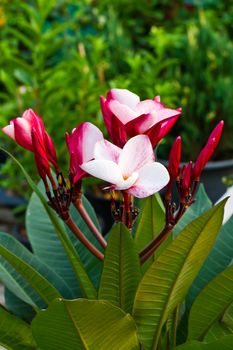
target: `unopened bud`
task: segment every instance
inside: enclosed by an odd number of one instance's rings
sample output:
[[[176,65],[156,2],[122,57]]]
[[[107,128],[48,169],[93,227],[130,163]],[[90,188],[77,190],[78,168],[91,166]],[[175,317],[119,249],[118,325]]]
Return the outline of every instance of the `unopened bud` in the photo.
[[[179,170],[181,155],[182,141],[180,136],[178,136],[174,142],[171,148],[169,156],[168,166],[168,170],[170,177],[170,181],[171,181],[175,180],[179,173]]]
[[[217,147],[218,143],[219,143],[223,128],[224,124],[223,120],[219,122],[210,135],[206,144],[202,150],[201,151],[195,163],[192,173],[192,178],[194,181],[198,180],[206,164],[212,156],[216,147]]]

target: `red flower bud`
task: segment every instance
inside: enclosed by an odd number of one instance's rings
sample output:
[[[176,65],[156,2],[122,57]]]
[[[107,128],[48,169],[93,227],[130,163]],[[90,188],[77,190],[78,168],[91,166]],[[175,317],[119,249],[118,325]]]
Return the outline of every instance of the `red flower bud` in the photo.
[[[180,136],[178,136],[174,142],[171,148],[169,156],[168,165],[168,170],[170,177],[170,181],[174,181],[178,175],[179,174],[179,170],[181,155],[182,141]]]
[[[191,181],[192,165],[192,161],[190,161],[188,165],[187,165],[183,171],[182,184],[182,191],[185,196],[189,193],[189,190],[191,185]]]
[[[219,143],[223,128],[224,124],[223,120],[219,122],[210,135],[206,144],[202,150],[201,151],[195,163],[192,173],[192,178],[195,182],[195,180],[199,180],[199,178],[206,164],[209,160],[213,154],[215,149]]]
[[[46,188],[46,190],[48,190],[47,185],[47,181],[46,177],[48,177],[51,182],[53,188],[56,189],[56,185],[53,179],[50,169],[49,161],[46,150],[45,145],[42,141],[37,135],[37,131],[33,128],[31,130],[32,146],[33,144],[35,162],[38,170],[38,172],[44,183]]]

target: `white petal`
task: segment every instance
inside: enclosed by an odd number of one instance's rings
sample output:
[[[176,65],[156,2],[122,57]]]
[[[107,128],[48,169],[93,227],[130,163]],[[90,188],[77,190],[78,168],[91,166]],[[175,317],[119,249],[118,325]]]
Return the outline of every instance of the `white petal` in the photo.
[[[103,141],[100,141],[95,144],[94,153],[94,158],[97,159],[101,159],[110,160],[116,163],[118,163],[118,161],[120,154],[122,151],[123,150],[110,142],[106,140],[101,140]]]
[[[128,189],[133,186],[136,181],[138,178],[139,174],[136,172],[135,171],[132,175],[121,183],[117,184],[115,188],[117,190],[124,190]]]
[[[111,100],[109,103],[109,107],[112,113],[124,124],[125,124],[130,121],[137,117],[139,115],[128,106],[124,104],[119,103],[117,100]]]
[[[83,164],[79,167],[83,170],[93,176],[101,179],[115,185],[122,182],[123,181],[123,177],[120,169],[118,165],[112,161],[107,160],[103,160],[97,159],[99,160],[94,160]]]
[[[154,155],[152,146],[149,137],[145,135],[137,135],[129,140],[125,145],[120,155],[119,160],[119,165],[121,169],[123,176],[129,177],[131,174],[139,169],[149,162],[150,164],[154,159]]]
[[[118,101],[122,104],[129,106],[133,110],[140,101],[140,99],[137,95],[126,89],[111,89],[109,95],[110,98]]]
[[[14,126],[13,122],[10,122],[10,125],[5,126],[7,127],[2,128],[2,130],[3,132],[14,140],[15,140],[15,137]]]
[[[151,195],[159,191],[164,187],[166,186],[169,181],[169,174],[167,170],[162,164],[157,162],[154,162],[150,164],[147,164],[142,168],[139,171],[139,175],[138,179],[134,185],[128,190],[128,193],[134,196],[139,198],[143,198]]]

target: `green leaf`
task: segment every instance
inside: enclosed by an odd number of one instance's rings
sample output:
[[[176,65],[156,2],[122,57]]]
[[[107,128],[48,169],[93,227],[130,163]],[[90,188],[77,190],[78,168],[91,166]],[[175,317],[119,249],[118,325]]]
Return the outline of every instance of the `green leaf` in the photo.
[[[165,210],[161,199],[158,193],[154,195],[146,198],[141,201],[140,215],[138,219],[137,229],[135,236],[135,242],[139,253],[151,240],[153,240],[157,236],[164,226],[165,222]],[[170,236],[166,241],[148,261],[142,266],[142,270],[145,272],[151,264],[155,259],[167,245],[171,241],[172,237]]]
[[[187,300],[187,304],[191,305],[193,301],[206,284],[213,279],[216,275],[224,270],[231,262],[233,258],[233,215],[222,227],[218,236],[215,244],[203,266],[199,274],[195,280],[189,292]]]
[[[28,234],[33,250],[37,256],[64,278],[72,290],[74,298],[81,296],[80,288],[76,277],[66,253],[60,241],[57,236],[55,229],[37,195],[33,193],[30,199],[26,215],[26,225]],[[98,285],[99,276],[102,266],[102,262],[90,253],[75,236],[64,224],[62,220],[58,218],[60,224],[67,233],[83,264],[86,271],[96,285]],[[89,240],[100,250],[102,249],[86,225],[73,205],[71,205],[70,213],[76,224]],[[83,204],[97,228],[100,230],[98,221],[94,211],[88,200],[82,195]],[[43,191],[43,184],[41,180],[38,185],[39,190]],[[52,249],[53,254],[50,253]]]
[[[216,341],[209,343],[203,343],[196,341],[191,341],[174,348],[174,350],[232,350],[233,342],[233,336],[226,336]]]
[[[35,306],[44,306],[56,298],[61,296],[55,287],[44,278],[41,273],[42,269],[44,273],[51,276],[51,272],[47,269],[46,273],[46,266],[37,264],[36,260],[31,253],[12,237],[8,234],[0,233],[0,279],[9,289],[13,291],[17,289],[18,296],[26,302]],[[31,266],[37,265],[40,271],[39,272]]]
[[[104,350],[139,350],[139,346],[136,331],[136,327],[134,321],[131,316],[126,314],[120,309],[104,301],[93,301],[81,299],[71,301],[59,299],[55,301],[44,311],[40,311],[32,322],[32,329],[33,335],[37,343],[42,349],[51,350],[95,350],[99,349]]]
[[[89,298],[96,298],[96,291],[94,286],[85,270],[85,269],[76,251],[62,225],[59,219],[53,210],[49,206],[46,200],[24,168],[9,152],[2,148],[0,148],[2,150],[9,155],[22,171],[28,183],[32,189],[37,195],[45,209],[51,221],[54,226],[56,233],[63,247],[70,262],[77,279],[79,282],[82,291],[85,296]]]
[[[132,239],[129,231],[124,224],[118,224],[113,227],[108,240],[108,245],[105,254],[104,264],[99,289],[99,299],[106,300],[121,308],[126,312],[132,313],[133,302],[137,287],[140,280],[141,274],[140,264],[138,254],[135,248],[133,239]]]
[[[189,288],[213,245],[222,222],[223,215],[223,211],[226,200],[225,200],[189,224],[163,252],[147,271],[140,283],[136,294],[133,313],[138,329],[140,339],[145,349],[156,349],[157,347],[162,328],[164,324],[177,305],[181,304]]]
[[[220,321],[224,319],[224,313],[230,306],[233,302],[233,266],[230,266],[218,275],[203,289],[194,302],[190,311],[189,322],[189,326],[188,339],[190,340],[194,339],[199,340],[203,340],[206,334],[210,328],[216,321]]]
[[[231,335],[233,334],[233,329],[229,329],[231,328],[221,320],[213,324],[213,325],[209,330],[204,339],[204,341],[209,343],[210,342],[215,341],[226,336]],[[225,319],[225,314],[224,317]]]
[[[23,321],[7,312],[1,305],[0,307],[0,344],[8,349],[16,350],[29,350],[36,349],[35,341],[34,340],[29,325]]]
[[[30,323],[36,313],[32,306],[26,303],[16,295],[9,290],[9,289],[5,287],[4,289],[4,293],[5,305],[8,311],[12,312],[11,313],[29,323]]]

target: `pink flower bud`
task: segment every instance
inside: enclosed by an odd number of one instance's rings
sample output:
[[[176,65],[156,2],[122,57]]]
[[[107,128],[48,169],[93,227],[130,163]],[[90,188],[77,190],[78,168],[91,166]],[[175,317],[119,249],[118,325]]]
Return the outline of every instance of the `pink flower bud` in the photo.
[[[195,163],[192,173],[192,178],[195,182],[195,180],[199,180],[199,178],[206,164],[212,156],[216,147],[217,147],[218,143],[219,143],[223,128],[224,124],[223,120],[219,122],[210,135],[206,144],[202,150],[201,151]]]
[[[189,192],[189,191],[191,184],[191,180],[192,166],[192,162],[190,161],[183,171],[182,182],[182,193],[186,196]]]
[[[180,136],[178,136],[174,142],[171,148],[169,156],[168,166],[168,170],[170,177],[170,181],[174,181],[178,175],[179,174],[179,170],[181,155],[182,141]]]

